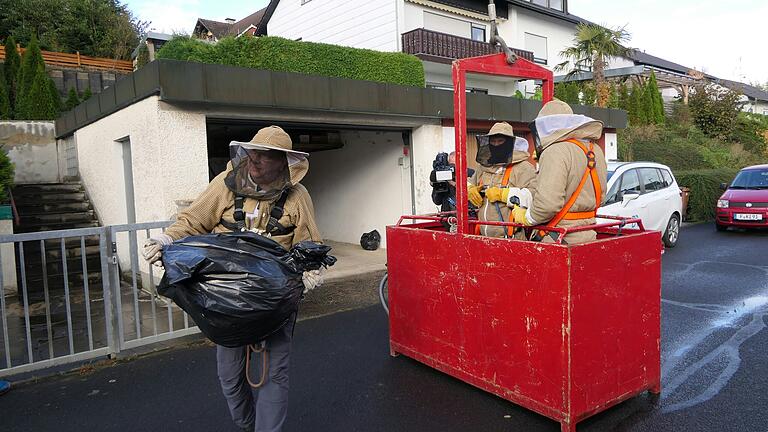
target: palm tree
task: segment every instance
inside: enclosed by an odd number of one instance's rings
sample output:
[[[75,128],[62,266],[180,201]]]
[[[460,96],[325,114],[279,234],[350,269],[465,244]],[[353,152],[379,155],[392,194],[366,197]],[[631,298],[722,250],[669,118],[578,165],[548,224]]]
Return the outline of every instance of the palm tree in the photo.
[[[610,97],[610,84],[606,81],[604,73],[610,57],[627,57],[631,50],[622,44],[630,39],[630,34],[623,28],[614,29],[594,24],[587,24],[583,23],[578,25],[573,41],[574,45],[561,51],[560,56],[568,60],[555,66],[555,70],[560,71],[567,70],[572,62],[573,66],[567,76],[571,76],[579,72],[592,71],[595,84],[598,93],[597,102],[598,107],[606,107]]]

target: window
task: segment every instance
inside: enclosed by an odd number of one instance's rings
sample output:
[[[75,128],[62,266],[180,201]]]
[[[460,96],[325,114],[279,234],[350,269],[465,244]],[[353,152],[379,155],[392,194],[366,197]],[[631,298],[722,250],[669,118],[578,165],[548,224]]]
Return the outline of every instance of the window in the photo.
[[[660,169],[666,185],[668,187],[674,184],[674,180],[671,174],[668,170],[664,169]]]
[[[638,177],[638,173],[636,169],[632,169],[623,174],[621,181],[620,194],[622,199],[624,194],[641,194],[640,181]]]
[[[546,65],[547,63],[547,39],[544,37],[528,33],[524,33],[524,39],[525,49],[534,53],[534,62]]]
[[[560,11],[565,13],[565,0],[526,0],[532,3],[541,6],[546,7]]]
[[[615,182],[606,195],[605,204],[603,205],[608,205],[623,201],[623,194],[640,194],[641,192],[640,183],[636,169],[632,169],[624,173],[619,180]]]
[[[426,83],[426,87],[431,89],[442,90],[453,92],[453,88],[452,85],[449,85],[437,83],[430,83]],[[473,87],[466,87],[465,93],[473,93],[488,94],[488,89],[477,88]]]
[[[485,26],[477,25],[472,23],[471,28],[471,36],[472,40],[483,42],[486,42],[486,30]]]
[[[744,170],[740,171],[728,189],[768,189],[768,170],[756,169],[751,170]]]
[[[665,187],[661,176],[657,168],[640,168],[640,174],[644,187],[645,192],[648,193],[660,190]]]
[[[617,181],[618,182],[615,182],[606,195],[605,201],[605,205],[609,205],[618,202],[618,192],[619,186],[621,182]]]

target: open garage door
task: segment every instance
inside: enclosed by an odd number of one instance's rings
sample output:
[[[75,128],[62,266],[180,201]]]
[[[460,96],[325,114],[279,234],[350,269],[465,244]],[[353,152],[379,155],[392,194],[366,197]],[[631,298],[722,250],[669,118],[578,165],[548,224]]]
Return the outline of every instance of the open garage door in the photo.
[[[358,243],[363,233],[376,229],[384,236],[385,227],[397,221],[401,214],[413,213],[413,190],[410,143],[410,131],[399,129],[370,129],[318,124],[279,123],[291,136],[295,148],[309,153],[310,166],[309,173],[302,183],[308,190],[313,200],[318,225],[325,239],[347,243]],[[210,178],[214,177],[224,170],[229,157],[228,145],[231,140],[249,141],[258,129],[273,123],[235,119],[207,119],[207,134]],[[382,238],[382,247],[386,246]]]

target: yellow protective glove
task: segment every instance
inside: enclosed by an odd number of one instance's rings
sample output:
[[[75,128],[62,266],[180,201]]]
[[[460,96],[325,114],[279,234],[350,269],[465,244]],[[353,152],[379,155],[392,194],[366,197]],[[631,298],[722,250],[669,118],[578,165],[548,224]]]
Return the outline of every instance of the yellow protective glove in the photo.
[[[511,210],[512,214],[512,218],[513,222],[527,226],[531,225],[526,217],[527,209],[516,205]]]
[[[483,198],[480,193],[481,187],[474,185],[468,183],[468,199],[474,206],[479,207],[483,204]]]
[[[497,202],[507,203],[509,192],[509,188],[490,187],[486,189],[485,194],[488,201],[492,203]]]

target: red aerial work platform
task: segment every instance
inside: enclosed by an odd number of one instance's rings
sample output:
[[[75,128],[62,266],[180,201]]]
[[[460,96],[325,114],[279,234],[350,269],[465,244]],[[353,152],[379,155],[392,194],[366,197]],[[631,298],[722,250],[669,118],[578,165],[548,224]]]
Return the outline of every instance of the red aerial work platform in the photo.
[[[402,354],[494,394],[560,422],[562,431],[575,431],[577,422],[647,390],[660,393],[660,356],[661,240],[659,232],[644,231],[640,220],[615,218],[614,222],[591,226],[599,232],[597,241],[575,245],[539,243],[473,235],[475,224],[514,225],[509,223],[470,221],[467,215],[466,164],[466,111],[465,80],[467,72],[542,80],[544,102],[551,100],[553,92],[552,72],[523,59],[509,64],[504,53],[454,61],[453,66],[455,102],[457,213],[402,217],[398,224],[387,228],[388,280],[391,354]],[[447,232],[439,222],[450,216],[456,232]],[[622,229],[627,223],[638,223],[639,230]],[[564,236],[564,229],[553,229]]]

